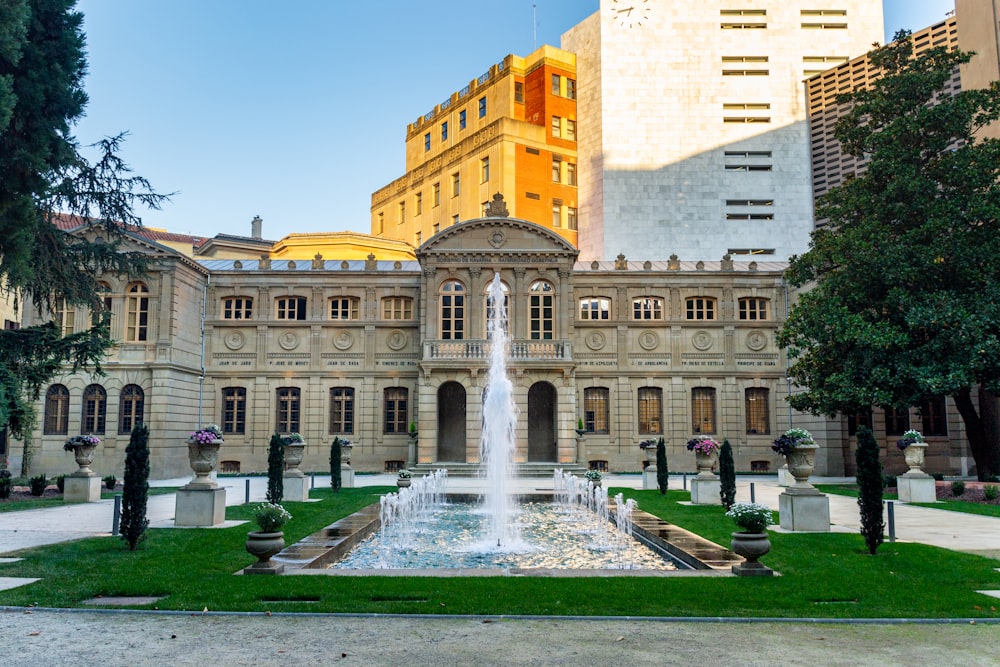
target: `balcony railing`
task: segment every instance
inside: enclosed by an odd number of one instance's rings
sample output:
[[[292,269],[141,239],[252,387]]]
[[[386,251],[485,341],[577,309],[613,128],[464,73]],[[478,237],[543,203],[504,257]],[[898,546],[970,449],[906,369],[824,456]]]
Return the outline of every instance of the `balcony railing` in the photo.
[[[443,360],[488,360],[492,347],[491,342],[480,340],[439,340],[424,342],[424,359]],[[507,346],[508,358],[513,361],[551,360],[572,360],[571,345],[568,341],[559,340],[520,341],[509,342]]]

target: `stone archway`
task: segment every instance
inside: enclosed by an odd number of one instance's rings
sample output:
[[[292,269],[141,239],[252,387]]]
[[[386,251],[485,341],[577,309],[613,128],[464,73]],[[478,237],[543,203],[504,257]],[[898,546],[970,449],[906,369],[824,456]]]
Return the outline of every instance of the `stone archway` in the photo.
[[[464,386],[457,382],[451,381],[443,384],[438,388],[437,397],[437,411],[438,415],[437,426],[437,462],[455,462],[464,463],[467,459],[466,404],[466,391]]]
[[[530,387],[528,393],[528,447],[527,458],[528,462],[557,462],[556,410],[557,402],[557,393],[555,387],[547,382],[537,382]]]

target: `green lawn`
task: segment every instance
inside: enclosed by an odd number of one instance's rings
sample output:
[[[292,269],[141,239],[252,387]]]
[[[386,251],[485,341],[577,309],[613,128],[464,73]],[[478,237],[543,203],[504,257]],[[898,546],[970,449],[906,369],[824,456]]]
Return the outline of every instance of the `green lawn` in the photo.
[[[973,592],[977,589],[1000,589],[998,561],[916,544],[884,544],[876,557],[867,555],[860,534],[771,534],[772,552],[761,560],[782,574],[775,578],[697,577],[546,578],[534,577],[430,578],[407,577],[232,576],[254,560],[243,550],[248,525],[225,529],[154,529],[136,552],[129,552],[120,538],[96,538],[28,550],[25,561],[0,565],[0,576],[42,577],[36,584],[0,592],[0,605],[74,607],[92,596],[162,595],[158,609],[204,610],[467,614],[554,614],[658,616],[871,617],[1000,617],[1000,601]],[[641,508],[727,546],[733,526],[720,507],[678,505],[690,494],[673,490],[664,498],[658,492],[611,488],[637,500]],[[375,500],[391,488],[366,487],[331,493],[329,489],[316,489],[310,494],[322,502],[286,504],[294,518],[285,526],[286,541],[293,542]],[[249,518],[248,506],[228,507],[228,519]]]
[[[6,512],[48,508],[53,507],[59,507],[77,503],[68,503],[60,496],[56,497],[41,497],[22,500],[12,500],[8,499],[0,500],[0,512]],[[149,496],[175,493],[178,487],[151,487],[149,490]],[[102,488],[101,499],[113,499],[116,494],[120,494],[120,491],[113,492],[107,491]]]

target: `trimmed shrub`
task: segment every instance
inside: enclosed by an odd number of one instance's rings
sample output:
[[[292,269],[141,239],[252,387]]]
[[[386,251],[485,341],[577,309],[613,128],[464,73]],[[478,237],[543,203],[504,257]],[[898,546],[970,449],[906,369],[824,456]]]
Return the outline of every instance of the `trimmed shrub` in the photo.
[[[856,477],[858,486],[858,504],[860,509],[861,531],[870,554],[874,555],[884,538],[883,493],[883,477],[878,445],[872,432],[866,426],[859,426],[857,433],[857,448],[855,453],[857,469]]]
[[[341,441],[339,437],[335,437],[331,445],[330,454],[331,486],[334,492],[338,492],[342,487],[342,464],[341,460],[342,454]]]
[[[930,476],[936,481],[944,481],[944,475],[941,473],[934,473]]]
[[[983,490],[985,500],[990,501],[996,500],[1000,494],[1000,487],[991,484],[989,485],[985,485]]]
[[[107,490],[112,491],[115,489],[117,483],[117,479],[115,475],[110,474],[102,478],[102,480]]]
[[[29,478],[30,493],[34,496],[42,496],[48,484],[48,480],[44,474]]]
[[[13,485],[10,471],[4,468],[0,470],[0,499],[8,499],[11,494]]]
[[[722,506],[728,510],[734,505],[736,492],[736,476],[732,448],[727,439],[724,439],[719,453],[720,498]]]
[[[669,475],[668,464],[666,454],[664,438],[660,437],[656,446],[657,484],[661,495],[665,495],[668,489]]]
[[[952,496],[957,497],[962,496],[965,491],[965,483],[962,481],[953,481],[951,487]]]
[[[266,497],[268,502],[274,504],[280,504],[283,499],[283,483],[284,461],[283,451],[284,447],[283,441],[280,435],[273,434],[269,443],[268,456],[268,481]]]
[[[130,551],[135,551],[139,542],[144,540],[149,521],[146,515],[148,496],[148,479],[150,470],[148,441],[149,431],[147,425],[141,424],[133,427],[126,453],[122,499],[122,507],[119,530],[122,539],[127,542]]]
[[[54,480],[55,483],[60,494],[64,493],[66,474],[62,474],[55,477]]]

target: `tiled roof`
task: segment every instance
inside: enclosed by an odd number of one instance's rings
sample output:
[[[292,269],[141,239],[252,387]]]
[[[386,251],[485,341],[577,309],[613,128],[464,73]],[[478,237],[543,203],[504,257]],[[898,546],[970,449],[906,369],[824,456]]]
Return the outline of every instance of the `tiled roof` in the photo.
[[[174,233],[161,230],[143,227],[130,227],[125,230],[146,239],[156,241],[166,241],[182,243],[189,243],[194,247],[198,247],[209,239],[205,237]],[[52,222],[58,228],[64,231],[70,231],[86,225],[89,220],[79,216],[58,213],[53,215]]]

